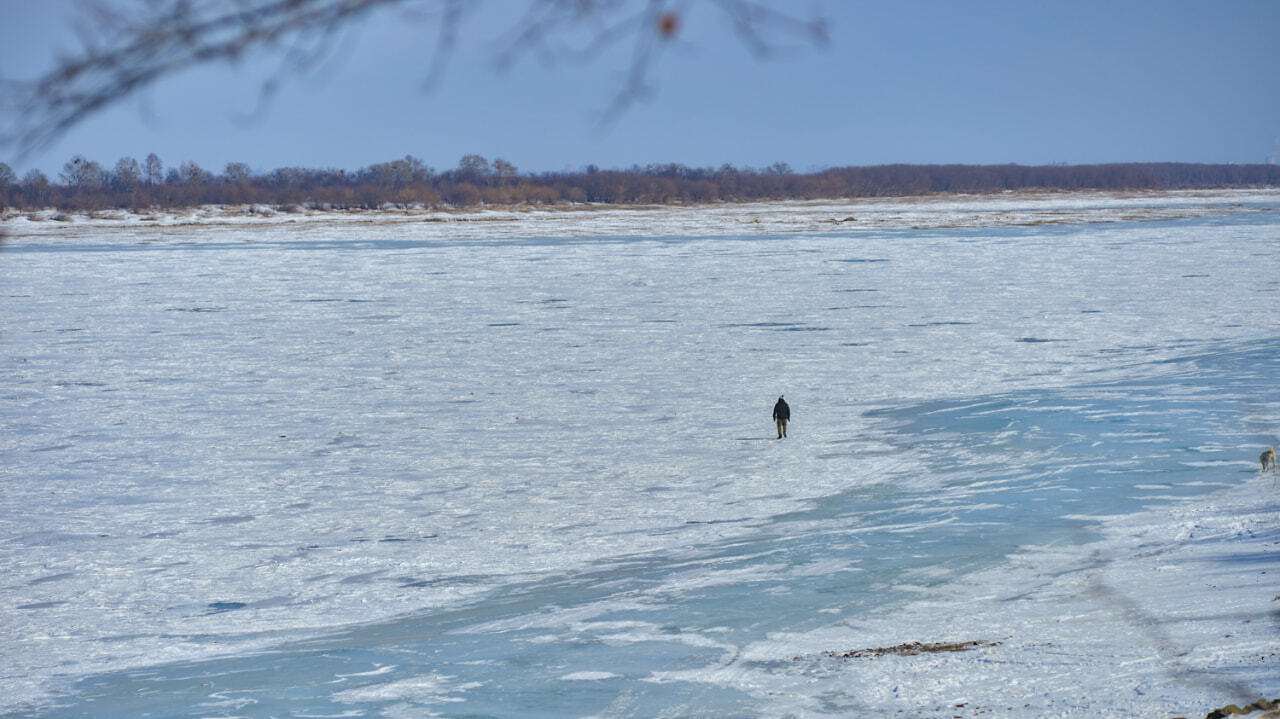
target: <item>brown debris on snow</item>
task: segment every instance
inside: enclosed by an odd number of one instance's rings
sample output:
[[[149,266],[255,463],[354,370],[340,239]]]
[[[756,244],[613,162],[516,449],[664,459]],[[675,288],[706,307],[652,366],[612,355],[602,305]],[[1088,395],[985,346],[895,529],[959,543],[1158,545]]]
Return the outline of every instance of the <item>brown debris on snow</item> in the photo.
[[[1265,712],[1256,719],[1264,719],[1280,717],[1280,699],[1270,700],[1263,698],[1243,707],[1231,704],[1219,709],[1215,709],[1207,715],[1205,719],[1224,719],[1230,716],[1251,714],[1255,711]]]
[[[888,655],[905,656],[913,656],[923,654],[961,652],[979,648],[998,646],[1002,643],[998,641],[976,640],[960,642],[930,643],[912,642],[886,647],[868,648],[841,652],[833,651],[823,652],[821,656],[825,658],[848,659],[877,658]],[[795,657],[796,661],[803,661],[806,657]]]

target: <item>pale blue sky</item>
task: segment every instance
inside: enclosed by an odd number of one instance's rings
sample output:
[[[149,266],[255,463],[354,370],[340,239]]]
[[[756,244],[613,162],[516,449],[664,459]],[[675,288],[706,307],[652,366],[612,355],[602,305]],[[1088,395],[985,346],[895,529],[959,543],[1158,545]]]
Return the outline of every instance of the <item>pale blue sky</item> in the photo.
[[[50,148],[21,162],[1,148],[0,157],[20,173],[37,166],[54,178],[66,160],[78,152],[111,168],[120,157],[157,153],[169,167],[188,159],[218,173],[231,161],[248,162],[257,172],[284,166],[356,168],[413,154],[439,170],[453,168],[464,153],[506,159],[523,171],[674,162],[694,166],[764,166],[784,161],[800,171],[827,166],[921,163],[1269,162],[1280,152],[1280,0],[886,0],[774,3],[800,15],[821,14],[829,21],[830,43],[824,48],[799,45],[771,60],[754,57],[726,26],[713,2],[695,0],[676,41],[650,68],[655,95],[633,106],[606,130],[597,124],[627,68],[627,52],[606,55],[587,65],[541,63],[533,57],[502,73],[494,65],[526,0],[486,0],[463,21],[460,43],[437,87],[423,90],[435,40],[431,24],[394,9],[375,14],[342,39],[338,52],[318,71],[289,78],[259,118],[247,121],[274,60],[262,57],[184,72],[88,120]],[[48,68],[56,52],[75,48],[72,0],[0,0],[0,74],[28,78]]]

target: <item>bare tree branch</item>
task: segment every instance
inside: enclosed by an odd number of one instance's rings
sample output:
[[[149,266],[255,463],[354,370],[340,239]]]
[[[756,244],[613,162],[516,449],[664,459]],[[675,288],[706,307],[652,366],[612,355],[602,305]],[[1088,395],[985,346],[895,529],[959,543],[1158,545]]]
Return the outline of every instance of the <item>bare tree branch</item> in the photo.
[[[296,66],[307,62],[302,46],[310,33],[326,33],[378,7],[400,3],[406,0],[272,0],[251,3],[244,0],[187,0],[163,4],[148,0],[129,13],[100,1],[83,3],[85,16],[92,18],[93,27],[80,29],[83,47],[78,54],[63,60],[51,72],[31,82],[13,83],[20,110],[17,126],[3,137],[6,144],[16,144],[21,152],[44,147],[90,115],[169,74],[200,64],[218,61],[234,61],[252,49],[272,47],[290,37],[296,43],[285,51],[285,64]]]
[[[439,81],[456,46],[463,15],[477,0],[81,0],[80,50],[42,76],[30,81],[2,80],[0,87],[13,120],[0,135],[0,146],[13,146],[21,156],[47,146],[86,118],[171,74],[202,64],[236,61],[255,50],[279,53],[279,67],[262,84],[259,101],[263,107],[287,76],[306,70],[332,53],[339,31],[374,12],[394,7],[424,7],[437,24],[436,42],[424,77],[427,88]],[[526,9],[509,31],[507,47],[496,57],[500,69],[534,53],[546,60],[594,61],[609,48],[630,45],[632,57],[605,117],[615,117],[651,91],[648,80],[651,67],[680,28],[681,20],[695,0],[527,0]],[[825,27],[820,20],[807,20],[773,8],[762,0],[711,0],[746,46],[763,58],[773,54],[778,42],[800,38],[808,45],[825,43]],[[575,50],[571,38],[587,37]]]

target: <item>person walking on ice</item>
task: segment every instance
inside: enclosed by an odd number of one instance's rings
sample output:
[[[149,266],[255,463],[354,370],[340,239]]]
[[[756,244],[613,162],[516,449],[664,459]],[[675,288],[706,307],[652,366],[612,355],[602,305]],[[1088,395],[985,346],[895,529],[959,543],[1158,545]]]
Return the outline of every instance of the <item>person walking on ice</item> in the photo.
[[[776,424],[779,439],[786,438],[787,426],[790,416],[790,408],[781,395],[780,395],[773,409],[773,418]]]

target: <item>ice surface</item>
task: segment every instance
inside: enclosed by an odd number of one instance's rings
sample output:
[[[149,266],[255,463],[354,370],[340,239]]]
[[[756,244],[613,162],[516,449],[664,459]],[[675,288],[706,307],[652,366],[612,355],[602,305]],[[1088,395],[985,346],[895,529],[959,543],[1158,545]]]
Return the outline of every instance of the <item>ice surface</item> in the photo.
[[[1257,452],[1277,440],[1280,279],[1256,268],[1277,266],[1280,192],[946,198],[741,206],[416,215],[129,216],[5,220],[0,524],[2,707],[20,716],[285,716],[497,715],[501,716],[808,715],[1000,711],[1017,716],[1188,713],[1280,693],[1274,647],[1275,496],[1257,472]],[[956,654],[846,661],[840,653],[904,642],[998,641]],[[775,442],[768,410],[781,392],[795,409],[790,439]]]

